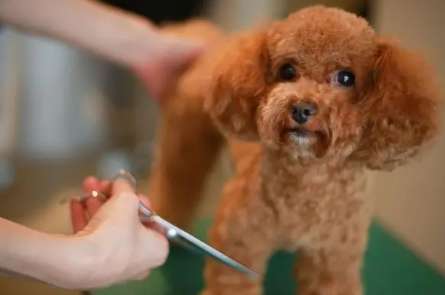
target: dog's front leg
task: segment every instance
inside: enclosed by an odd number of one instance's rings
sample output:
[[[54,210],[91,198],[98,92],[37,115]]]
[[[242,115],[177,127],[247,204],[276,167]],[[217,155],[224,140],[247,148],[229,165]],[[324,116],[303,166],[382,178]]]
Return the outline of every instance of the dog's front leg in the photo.
[[[210,241],[213,246],[260,274],[257,279],[252,279],[224,265],[209,259],[206,261],[205,272],[205,289],[202,295],[257,295],[262,294],[262,280],[268,259],[275,248],[273,218],[257,203],[241,205],[242,203],[233,198],[226,198],[227,202],[223,202],[219,209],[218,215],[210,234]]]
[[[359,295],[363,294],[361,280],[361,271],[362,257],[366,247],[366,236],[367,232],[364,227],[359,233],[353,233],[351,239],[327,244],[318,249],[303,249],[299,254],[296,268],[296,272],[298,284],[298,295]]]
[[[206,260],[205,273],[206,288],[202,295],[231,295],[235,294],[244,295],[257,295],[262,294],[262,280],[264,271],[266,267],[266,263],[272,251],[272,245],[259,237],[252,234],[252,232],[246,231],[243,235],[240,231],[238,234],[233,233],[224,237],[218,234],[214,230],[211,241],[214,246],[231,257],[232,257],[259,274],[258,278],[251,278],[222,264],[210,259]],[[215,227],[225,227],[226,225],[220,224]],[[231,221],[225,220],[220,223],[226,223]]]

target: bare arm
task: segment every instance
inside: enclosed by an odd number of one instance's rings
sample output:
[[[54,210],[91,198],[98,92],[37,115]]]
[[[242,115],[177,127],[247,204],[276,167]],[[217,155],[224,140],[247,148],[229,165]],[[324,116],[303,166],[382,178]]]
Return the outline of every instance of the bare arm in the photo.
[[[0,20],[24,30],[63,40],[125,65],[131,65],[142,62],[147,59],[147,54],[151,49],[150,44],[156,33],[154,27],[145,19],[93,1],[85,0],[0,0]]]
[[[11,275],[18,274],[25,276],[30,277],[62,287],[70,288],[70,280],[76,281],[73,275],[80,270],[82,265],[92,264],[92,259],[88,255],[87,243],[80,242],[80,239],[74,237],[70,238],[60,235],[51,235],[35,231],[0,218],[0,267],[4,273]]]
[[[84,191],[101,190],[107,191],[111,194],[108,201],[100,201],[95,198],[88,198],[85,208],[78,202],[73,200],[71,206],[74,228],[77,234],[69,236],[42,233],[8,221],[0,218],[0,270],[10,275],[19,275],[33,278],[59,287],[71,289],[90,289],[108,286],[112,284],[135,279],[143,279],[148,275],[151,269],[164,263],[168,252],[168,244],[166,239],[157,232],[146,227],[140,222],[138,211],[139,201],[147,201],[138,197],[128,183],[122,180],[117,180],[111,184],[109,182],[101,183],[95,178],[87,178],[84,183]]]
[[[181,69],[198,55],[202,51],[202,47],[189,40],[163,35],[146,19],[94,1],[86,0],[0,0],[0,22],[7,23],[20,29],[62,40],[73,45],[87,50],[107,59],[125,66],[133,70],[145,83],[154,96],[161,97],[170,80],[174,80]]]

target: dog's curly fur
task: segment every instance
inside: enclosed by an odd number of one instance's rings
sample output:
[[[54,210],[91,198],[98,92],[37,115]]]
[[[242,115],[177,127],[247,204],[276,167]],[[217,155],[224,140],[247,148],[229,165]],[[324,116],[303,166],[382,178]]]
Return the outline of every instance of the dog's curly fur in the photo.
[[[193,207],[197,204],[204,180],[226,138],[236,167],[235,176],[226,184],[210,238],[214,246],[264,275],[268,258],[277,248],[300,252],[296,272],[300,294],[361,294],[360,269],[362,256],[366,246],[372,203],[364,194],[365,169],[391,169],[403,163],[417,153],[420,147],[432,138],[437,128],[437,96],[432,72],[418,56],[400,47],[394,42],[379,38],[364,19],[338,9],[317,6],[300,10],[285,19],[240,35],[225,34],[209,23],[198,21],[166,27],[166,32],[207,41],[210,48],[180,79],[163,105],[163,115],[159,148],[150,183],[150,195],[156,197],[154,204],[160,214],[183,226],[190,221]],[[205,295],[261,294],[261,281],[255,282],[220,264],[208,260],[205,271],[206,283]],[[297,123],[293,115],[294,106],[302,101],[315,105],[318,110],[305,124]],[[337,80],[340,69],[355,73],[355,85],[343,87]],[[284,64],[294,66],[296,77],[283,80],[279,71]]]

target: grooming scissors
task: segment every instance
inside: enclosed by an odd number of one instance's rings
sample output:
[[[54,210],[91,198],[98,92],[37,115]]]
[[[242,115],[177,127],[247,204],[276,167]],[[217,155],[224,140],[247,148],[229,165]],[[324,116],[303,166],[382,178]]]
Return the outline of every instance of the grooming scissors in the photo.
[[[142,222],[149,222],[165,235],[167,239],[196,253],[207,255],[228,266],[246,275],[251,279],[256,279],[259,275],[254,271],[245,266],[216,249],[198,239],[192,235],[172,224],[158,215],[156,213],[141,202],[139,204],[139,214]],[[130,173],[124,170],[120,170],[118,174],[114,178],[114,180],[121,179],[126,181],[136,190],[136,180]],[[99,198],[106,198],[104,194],[98,191],[92,191],[88,196]]]

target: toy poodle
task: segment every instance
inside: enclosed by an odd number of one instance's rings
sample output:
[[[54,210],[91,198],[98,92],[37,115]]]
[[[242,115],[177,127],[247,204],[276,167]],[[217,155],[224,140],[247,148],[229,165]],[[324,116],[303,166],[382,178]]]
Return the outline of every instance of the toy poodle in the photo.
[[[201,40],[210,48],[172,85],[162,105],[163,114],[157,153],[150,181],[150,194],[159,213],[181,226],[187,225],[200,198],[205,180],[223,145],[227,143],[233,159],[234,175],[225,185],[210,236],[210,244],[264,276],[269,257],[278,249],[300,253],[295,270],[299,294],[362,294],[361,267],[372,211],[372,200],[364,193],[367,169],[390,170],[404,163],[418,153],[419,149],[432,139],[437,130],[438,108],[437,94],[433,73],[420,57],[400,47],[396,42],[380,38],[363,18],[339,9],[316,6],[300,10],[285,19],[239,34],[224,33],[215,26],[202,20],[167,26],[164,32]],[[250,279],[225,266],[210,260],[205,265],[205,295],[262,294],[262,281]]]

